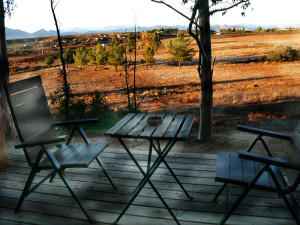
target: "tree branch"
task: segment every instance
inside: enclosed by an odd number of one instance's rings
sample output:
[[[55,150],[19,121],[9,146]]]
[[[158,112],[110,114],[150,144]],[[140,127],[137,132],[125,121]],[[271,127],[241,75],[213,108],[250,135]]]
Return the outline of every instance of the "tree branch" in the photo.
[[[239,1],[239,2],[225,8],[217,9],[210,11],[210,15],[215,14],[213,13],[219,12],[226,11],[239,5],[243,3],[247,3],[250,1],[248,0],[243,0]]]
[[[61,0],[58,0],[55,6],[54,5],[54,10],[55,10],[60,1]],[[54,3],[54,0],[53,1]]]
[[[192,26],[193,24],[197,24],[198,25],[198,23],[193,21],[195,21],[196,14],[197,16],[197,11],[200,5],[200,1],[197,1],[193,8],[192,16],[191,16],[190,20],[189,27],[188,31],[191,36],[196,40],[197,44],[200,48],[199,51],[200,49],[200,51],[204,56],[207,62],[208,59],[203,47],[203,46],[197,35],[195,35],[192,31]],[[201,33],[201,27],[199,26],[197,26],[196,29],[196,34],[198,33],[197,29],[198,27]]]
[[[200,28],[198,24],[193,22],[193,20],[181,12],[176,9],[170,5],[164,2],[165,1],[157,0],[151,0],[152,2],[159,3],[163,4],[170,8],[182,16],[190,21],[192,21],[194,25]]]
[[[207,56],[202,45],[202,44],[197,36],[197,35],[194,34],[192,30],[192,26],[195,25],[200,31],[201,29],[201,27],[195,22],[195,18],[197,13],[197,10],[200,4],[200,1],[197,1],[194,6],[193,9],[192,17],[190,18],[170,5],[161,0],[150,0],[153,2],[163,4],[170,8],[182,16],[190,21],[188,31],[191,36],[196,40],[197,44],[200,48],[201,53],[204,55],[206,60],[207,60]]]

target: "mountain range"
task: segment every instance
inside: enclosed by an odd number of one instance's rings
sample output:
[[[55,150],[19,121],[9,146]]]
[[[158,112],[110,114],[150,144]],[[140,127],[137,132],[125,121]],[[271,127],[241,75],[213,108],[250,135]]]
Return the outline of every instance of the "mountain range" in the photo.
[[[65,31],[63,29],[61,32],[62,35],[67,35],[82,34],[95,33],[118,32],[124,32],[125,30],[128,32],[134,32],[134,26],[111,26],[109,27],[97,28],[93,29],[75,28],[74,29]],[[35,32],[31,33],[17,29],[6,28],[6,38],[9,39],[30,38],[35,37],[41,37],[56,36],[56,31],[52,30],[48,31],[44,29],[39,30]],[[219,31],[220,29],[237,28],[244,28],[247,30],[254,30],[261,25],[245,24],[238,24],[236,25],[212,25],[210,30]],[[174,27],[178,28],[180,30],[186,30],[187,26],[180,25],[176,26],[158,25],[159,26],[145,27],[139,27],[138,30],[141,31],[145,31],[155,29]],[[278,26],[274,25],[266,26],[260,26],[264,29],[273,28],[273,27],[280,28],[286,27],[300,28],[300,24],[292,24],[294,25]]]

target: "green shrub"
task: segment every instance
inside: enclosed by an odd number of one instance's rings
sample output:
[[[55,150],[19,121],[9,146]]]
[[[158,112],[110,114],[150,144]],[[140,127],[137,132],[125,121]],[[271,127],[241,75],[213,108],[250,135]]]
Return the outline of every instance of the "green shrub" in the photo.
[[[79,99],[72,99],[72,101],[70,103],[70,115],[71,119],[80,119],[84,118],[86,111],[87,107],[87,103],[86,103],[85,99],[81,99],[77,98]]]
[[[52,112],[53,110],[55,114],[56,112],[56,117],[62,120],[66,120],[65,115],[66,109],[65,104],[66,100],[65,96],[64,87],[60,87],[53,91],[55,92],[50,94],[50,103],[52,107]],[[75,99],[75,97],[70,88],[69,111],[70,120],[71,119],[80,119],[84,117],[87,107],[87,103],[86,105],[85,99],[78,99],[80,98]]]
[[[106,99],[102,93],[101,93],[97,90],[95,90],[91,101],[89,104],[91,114],[93,115],[91,116],[100,116],[103,112],[108,110],[108,103]]]
[[[268,59],[270,61],[276,61],[280,62],[287,61],[299,60],[300,58],[300,50],[295,49],[289,46],[279,46],[274,49],[268,52],[267,60]]]
[[[48,56],[44,58],[46,59],[44,61],[45,65],[49,67],[50,66],[54,63],[54,57],[52,56]]]
[[[168,92],[167,88],[164,88],[161,93],[164,95],[167,95],[169,91]]]

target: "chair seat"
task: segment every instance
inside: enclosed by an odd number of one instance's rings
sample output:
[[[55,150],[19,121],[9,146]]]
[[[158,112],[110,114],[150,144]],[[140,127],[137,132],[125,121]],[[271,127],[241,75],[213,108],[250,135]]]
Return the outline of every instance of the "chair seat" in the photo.
[[[88,167],[91,162],[108,146],[108,142],[102,142],[100,143],[81,144],[69,145],[63,145],[57,149],[54,153],[54,155],[57,160],[61,166],[63,168],[86,167]],[[52,169],[53,167],[51,163],[48,158],[45,158],[39,165],[39,169]]]
[[[250,181],[255,177],[255,175],[260,169],[263,164],[261,163],[239,158],[238,154],[219,151],[218,157],[217,170],[215,180],[226,183],[234,184],[242,186],[247,186]],[[270,191],[278,192],[278,189],[269,173],[265,170],[254,186],[255,188]],[[283,178],[280,171],[278,167],[272,165],[271,167],[280,185],[280,188],[285,189]]]

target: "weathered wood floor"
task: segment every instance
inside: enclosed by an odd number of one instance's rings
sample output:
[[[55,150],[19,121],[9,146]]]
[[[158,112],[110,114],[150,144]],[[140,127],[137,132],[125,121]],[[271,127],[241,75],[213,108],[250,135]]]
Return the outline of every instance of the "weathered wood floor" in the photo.
[[[9,166],[0,172],[0,224],[73,224],[89,224],[84,215],[59,178],[56,178],[51,184],[47,181],[26,198],[20,212],[14,214],[14,210],[30,170],[27,165],[22,151],[9,149]],[[222,216],[225,210],[225,194],[221,195],[218,203],[210,202],[221,184],[214,181],[216,166],[217,156],[206,154],[192,154],[170,153],[167,160],[172,168],[194,199],[189,201],[164,166],[160,167],[152,178],[154,184],[177,216],[181,224],[216,224]],[[118,184],[118,190],[114,190],[109,184],[102,171],[98,170],[98,165],[94,162],[89,169],[71,169],[66,171],[76,188],[84,185],[96,170],[98,174],[83,195],[84,202],[100,224],[112,224],[127,202],[142,176],[124,150],[107,148],[101,156]],[[228,224],[244,225],[249,224],[264,225],[295,224],[282,199],[278,198],[276,194],[254,190],[246,197],[233,216],[229,219]],[[165,224],[176,224],[148,184],[122,218],[118,224],[140,225],[145,224]],[[136,157],[145,168],[147,151],[133,151]],[[232,187],[231,191],[233,195],[232,200],[242,191],[239,187]],[[43,171],[38,178],[44,176]]]

